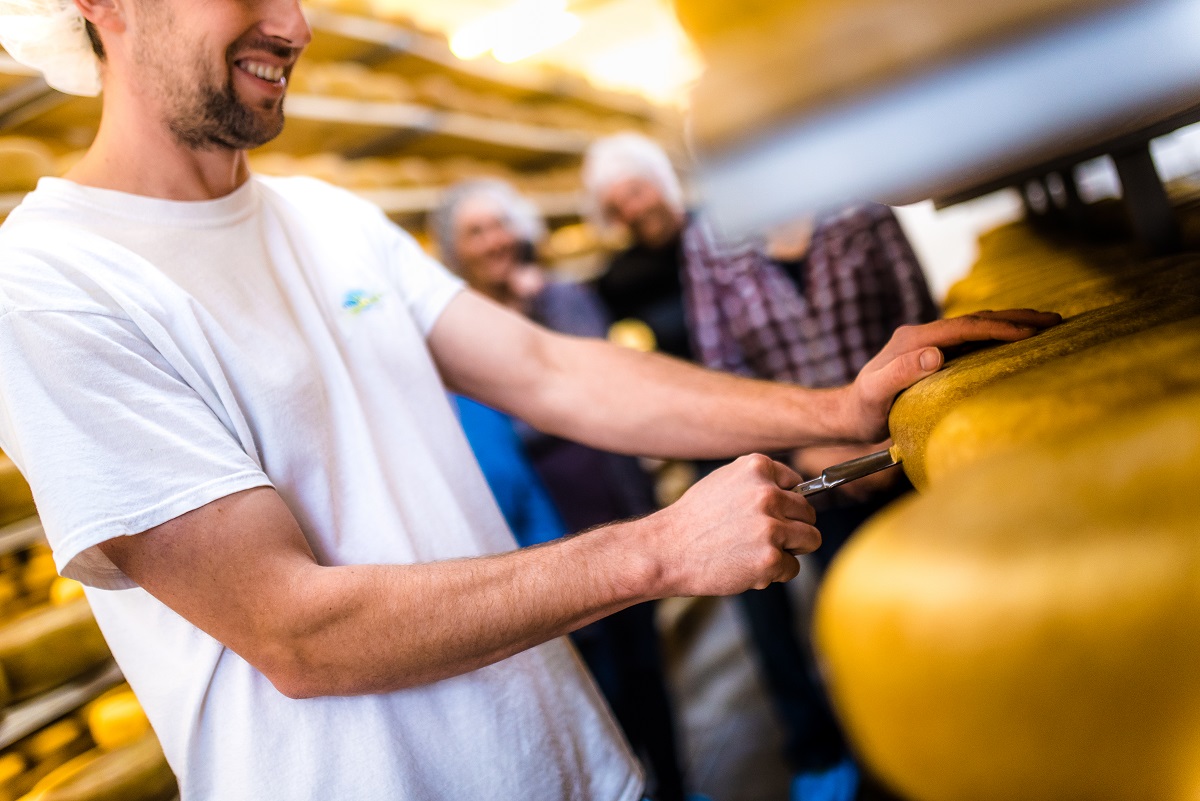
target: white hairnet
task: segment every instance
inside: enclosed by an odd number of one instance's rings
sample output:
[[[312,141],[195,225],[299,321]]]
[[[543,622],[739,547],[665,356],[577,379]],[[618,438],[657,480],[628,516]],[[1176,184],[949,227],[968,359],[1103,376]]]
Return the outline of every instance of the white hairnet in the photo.
[[[681,184],[668,156],[661,146],[647,137],[637,133],[627,132],[600,138],[591,143],[585,155],[583,167],[583,181],[591,203],[597,207],[602,194],[614,183],[631,178],[645,178],[656,186],[669,206],[680,213],[685,211],[684,194]]]
[[[94,53],[85,28],[85,22],[73,0],[0,0],[0,43],[13,59],[42,73],[48,85],[65,93],[89,96],[97,95],[101,88],[99,60]]]
[[[520,240],[535,246],[546,236],[546,227],[541,214],[535,204],[518,193],[516,189],[503,180],[487,178],[462,181],[446,191],[431,218],[433,231],[443,260],[449,268],[457,270],[459,265],[455,251],[456,217],[463,203],[471,199],[482,197],[491,202],[507,228]]]

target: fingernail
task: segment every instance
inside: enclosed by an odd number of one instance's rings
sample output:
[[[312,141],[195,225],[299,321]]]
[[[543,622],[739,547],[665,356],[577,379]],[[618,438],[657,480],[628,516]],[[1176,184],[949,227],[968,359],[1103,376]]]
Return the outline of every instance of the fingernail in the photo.
[[[937,369],[939,365],[939,354],[937,350],[931,348],[923,351],[920,356],[919,361],[920,367],[927,372],[931,372]]]

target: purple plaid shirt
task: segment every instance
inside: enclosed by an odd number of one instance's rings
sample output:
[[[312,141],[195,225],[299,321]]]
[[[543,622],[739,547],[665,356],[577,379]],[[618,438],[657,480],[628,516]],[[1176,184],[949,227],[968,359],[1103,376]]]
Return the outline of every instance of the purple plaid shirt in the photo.
[[[885,344],[896,327],[935,320],[938,312],[916,258],[891,209],[871,203],[854,207],[822,220],[815,229],[799,282],[753,245],[723,245],[705,221],[694,217],[683,233],[685,301],[696,359],[709,368],[818,388],[849,384],[861,369]]]

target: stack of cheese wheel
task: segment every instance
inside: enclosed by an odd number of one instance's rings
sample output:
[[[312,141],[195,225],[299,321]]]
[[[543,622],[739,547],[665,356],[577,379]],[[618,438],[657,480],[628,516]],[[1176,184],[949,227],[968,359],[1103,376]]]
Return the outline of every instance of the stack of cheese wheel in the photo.
[[[983,263],[951,296],[959,311],[1014,305],[1063,310],[1067,321],[1030,339],[964,354],[898,398],[889,421],[897,449],[920,492],[871,521],[835,562],[818,602],[815,633],[834,701],[859,752],[885,782],[910,801],[1085,799],[1200,799],[1200,678],[1192,662],[1200,650],[1200,494],[1193,488],[1200,475],[1200,257],[1194,254],[1145,263],[1115,251],[1082,253],[1036,245],[1032,232],[1015,226],[1000,232],[983,250],[1004,265]]]
[[[36,511],[31,490],[10,458],[0,451],[0,526],[34,515]]]
[[[910,75],[941,66],[968,54],[1091,11],[1119,4],[1120,0],[1004,0],[982,4],[953,0],[807,0],[801,3],[784,0],[674,0],[680,22],[702,52],[708,67],[691,98],[693,134],[702,152],[719,153],[815,109],[864,94]]]
[[[46,775],[33,786],[21,801],[168,801],[178,796],[177,784],[141,706],[127,685],[111,691],[87,706],[83,712],[87,730],[96,747],[85,751]]]
[[[910,801],[1059,801],[1063,799],[1180,801],[1200,796],[1200,674],[1194,664],[1200,649],[1200,548],[1196,478],[1200,473],[1200,394],[1195,393],[1112,417],[1063,439],[1047,440],[974,464],[874,520],[835,562],[818,602],[816,632],[834,700],[859,751],[883,780]]]

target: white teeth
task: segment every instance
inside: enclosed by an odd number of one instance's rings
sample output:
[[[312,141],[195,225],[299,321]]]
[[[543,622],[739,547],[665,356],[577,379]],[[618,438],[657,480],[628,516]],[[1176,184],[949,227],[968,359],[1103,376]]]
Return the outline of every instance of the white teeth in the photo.
[[[271,66],[256,62],[248,61],[240,62],[240,66],[246,71],[264,80],[271,82],[279,82],[283,77],[285,71],[283,67]]]

